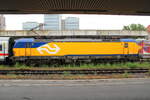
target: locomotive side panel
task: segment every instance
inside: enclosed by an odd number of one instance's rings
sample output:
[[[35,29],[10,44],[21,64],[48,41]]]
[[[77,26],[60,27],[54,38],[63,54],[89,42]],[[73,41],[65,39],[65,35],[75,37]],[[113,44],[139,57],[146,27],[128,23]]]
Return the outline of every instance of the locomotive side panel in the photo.
[[[94,56],[110,55],[119,54],[123,54],[123,48],[122,43],[116,42],[50,42],[35,48],[32,48],[31,51],[34,52],[30,55],[33,56],[80,56],[84,55],[82,56],[86,56],[90,55],[92,56],[96,55]]]
[[[134,56],[138,56],[138,52],[140,47],[136,42],[127,41],[125,42],[121,41],[115,42],[95,42],[91,41],[85,42],[86,41],[79,42],[77,41],[73,42],[69,41],[65,42],[58,42],[54,41],[50,42],[45,42],[39,41],[41,42],[27,41],[23,41],[16,43],[13,49],[14,55],[16,57],[23,57],[27,59],[47,59],[53,57],[61,58],[61,57],[65,58],[66,57],[77,57],[81,56],[100,57],[107,57],[105,56],[115,57],[122,56],[120,57]]]
[[[113,55],[117,54],[119,55],[123,54],[123,44],[120,42],[98,42],[100,43],[96,42],[54,42],[46,43],[43,45],[37,45],[42,43],[38,43],[32,43],[33,45],[29,48],[24,47],[16,48],[13,49],[15,53],[14,52],[15,56],[28,56],[26,55],[30,54],[30,56],[65,56],[82,55]]]

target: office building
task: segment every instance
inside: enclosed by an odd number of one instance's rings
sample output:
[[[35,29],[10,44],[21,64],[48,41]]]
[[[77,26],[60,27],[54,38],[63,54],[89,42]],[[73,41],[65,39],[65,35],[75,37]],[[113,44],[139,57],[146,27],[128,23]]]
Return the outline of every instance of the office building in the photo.
[[[75,17],[67,17],[66,19],[62,20],[63,22],[62,26],[63,30],[79,30],[79,18]]]
[[[62,19],[61,22],[61,30],[65,30],[65,19]]]
[[[61,30],[61,15],[55,14],[45,14],[44,17],[44,22],[45,26],[44,24],[44,30]]]
[[[36,29],[34,30],[39,30],[39,29],[38,25],[39,27],[39,23],[35,22],[24,22],[23,24],[23,28],[22,26],[23,30],[30,30],[34,28]],[[36,26],[37,28],[35,28]]]
[[[0,15],[0,30],[5,30],[6,26],[5,21],[5,17],[2,15]]]

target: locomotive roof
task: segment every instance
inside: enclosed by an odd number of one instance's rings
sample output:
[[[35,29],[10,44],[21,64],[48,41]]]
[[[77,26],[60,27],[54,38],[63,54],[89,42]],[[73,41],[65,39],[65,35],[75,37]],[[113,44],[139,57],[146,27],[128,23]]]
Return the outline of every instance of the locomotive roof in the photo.
[[[136,42],[136,40],[134,39],[120,39],[120,41],[125,42]]]
[[[34,42],[34,38],[23,38],[15,40],[15,42]]]
[[[71,39],[67,38],[69,39],[41,39],[27,38],[21,38],[14,41],[17,42],[48,42],[53,41],[57,42],[58,41],[63,42],[67,42],[71,41],[74,42],[78,41],[82,42],[89,41],[96,42],[94,41],[98,42],[102,42],[104,40],[100,39],[87,39],[81,38],[83,39],[78,39],[74,38],[73,40],[73,38]],[[112,40],[114,41],[111,40],[108,40],[108,43],[110,41],[111,42],[112,41],[112,42],[115,41],[120,42],[118,41],[125,42],[136,42],[136,40],[134,39],[119,39],[117,40]]]

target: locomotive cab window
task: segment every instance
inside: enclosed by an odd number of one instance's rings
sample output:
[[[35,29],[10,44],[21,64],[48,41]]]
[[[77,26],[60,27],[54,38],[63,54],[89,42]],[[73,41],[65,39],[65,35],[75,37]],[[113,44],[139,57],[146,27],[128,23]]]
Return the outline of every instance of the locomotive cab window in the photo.
[[[125,43],[124,46],[126,48],[128,48],[128,43]]]
[[[2,45],[0,45],[0,51],[2,51]]]
[[[31,43],[26,43],[26,48],[30,48],[31,47]]]

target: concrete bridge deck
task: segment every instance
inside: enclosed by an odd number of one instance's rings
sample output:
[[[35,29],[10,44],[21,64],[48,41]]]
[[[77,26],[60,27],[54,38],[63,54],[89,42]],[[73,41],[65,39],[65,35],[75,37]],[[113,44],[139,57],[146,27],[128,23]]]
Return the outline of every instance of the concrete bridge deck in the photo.
[[[117,30],[80,30],[64,31],[58,31],[38,30],[34,32],[35,31],[19,30],[1,30],[0,32],[0,36],[35,36],[39,35],[42,36],[59,36],[72,35],[70,36],[75,35],[98,35],[102,36],[100,35],[116,36],[114,35],[119,36],[133,36],[146,37],[148,36],[148,32],[144,31],[133,31]]]

